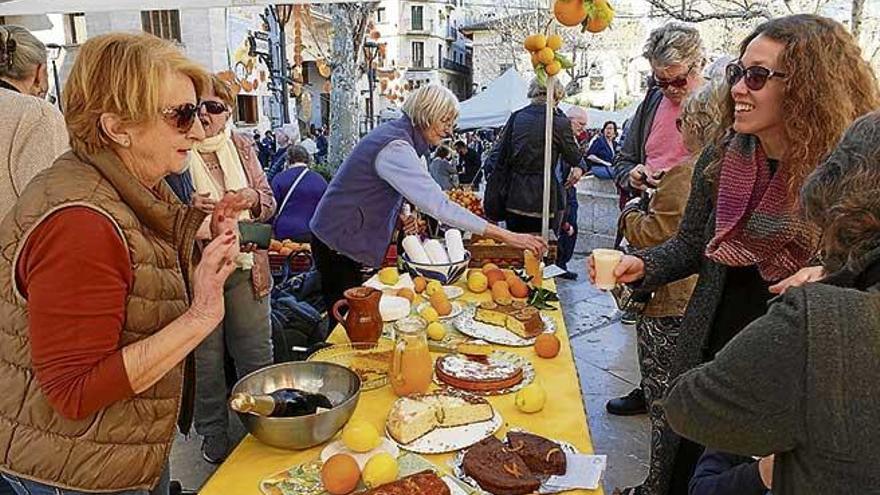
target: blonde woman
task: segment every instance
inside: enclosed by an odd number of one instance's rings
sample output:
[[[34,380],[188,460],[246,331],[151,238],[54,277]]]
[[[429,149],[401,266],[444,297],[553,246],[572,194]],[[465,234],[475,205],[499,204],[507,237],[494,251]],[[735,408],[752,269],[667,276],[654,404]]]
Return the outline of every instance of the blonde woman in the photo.
[[[12,25],[0,25],[0,116],[0,149],[4,150],[0,159],[0,183],[0,220],[11,209],[23,189],[33,176],[50,165],[58,156],[69,148],[68,137],[63,118],[59,111],[44,99],[48,89],[47,52],[45,45],[26,29]]]
[[[329,306],[341,298],[344,290],[362,284],[361,271],[362,266],[380,267],[398,221],[402,203],[405,199],[435,219],[457,228],[488,236],[514,246],[543,252],[547,246],[541,239],[530,235],[516,234],[493,225],[450,201],[422,163],[431,146],[437,146],[451,134],[458,116],[458,100],[447,88],[431,83],[412,93],[403,105],[403,116],[376,128],[360,141],[337,172],[320,202],[310,224],[313,234],[312,248],[318,270],[321,274],[325,301]]]
[[[112,34],[92,38],[82,45],[65,87],[66,120],[73,150],[63,155],[27,185],[18,201],[0,225],[0,249],[9,256],[0,258],[0,402],[0,470],[19,495],[57,493],[168,493],[168,460],[177,424],[185,435],[191,422],[194,379],[187,357],[224,317],[224,283],[239,252],[235,220],[246,204],[238,195],[227,195],[215,205],[210,224],[214,239],[207,244],[197,266],[192,266],[195,235],[206,214],[179,202],[162,179],[183,169],[190,149],[205,136],[198,116],[198,96],[208,84],[208,75],[170,43],[149,35]]]
[[[271,279],[266,250],[241,254],[236,261],[236,269],[227,281],[224,291],[227,309],[224,319],[214,332],[200,344],[195,353],[198,386],[195,411],[195,429],[203,436],[202,455],[207,462],[216,464],[224,460],[232,442],[229,436],[228,415],[225,408],[227,388],[224,371],[224,355],[229,352],[239,378],[273,362],[269,298]],[[248,208],[239,215],[240,222],[265,222],[273,216],[276,206],[274,196],[259,161],[250,136],[232,132],[229,122],[237,99],[230,85],[214,74],[207,89],[201,96],[201,122],[205,130],[205,139],[194,145],[188,164],[194,190],[191,199],[193,206],[209,214],[226,191],[235,191],[246,199]],[[210,234],[205,224],[200,238]]]

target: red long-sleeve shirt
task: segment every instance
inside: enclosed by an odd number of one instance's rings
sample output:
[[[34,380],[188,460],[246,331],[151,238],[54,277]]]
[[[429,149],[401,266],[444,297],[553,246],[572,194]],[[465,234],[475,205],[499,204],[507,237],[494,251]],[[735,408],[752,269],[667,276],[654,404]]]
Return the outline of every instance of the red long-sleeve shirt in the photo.
[[[33,365],[38,383],[51,404],[64,417],[81,419],[115,402],[134,395],[125,370],[119,339],[125,319],[126,302],[132,282],[132,273],[129,255],[121,237],[109,219],[92,209],[85,207],[69,207],[52,214],[39,225],[28,238],[16,266],[17,284],[27,300],[29,313],[29,332]]]

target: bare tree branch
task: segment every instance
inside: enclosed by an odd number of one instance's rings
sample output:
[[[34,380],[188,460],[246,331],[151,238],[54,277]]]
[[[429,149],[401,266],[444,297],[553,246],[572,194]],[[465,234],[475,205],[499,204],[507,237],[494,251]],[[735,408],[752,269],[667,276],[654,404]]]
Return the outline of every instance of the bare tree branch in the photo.
[[[857,41],[860,39],[865,4],[865,0],[852,0],[851,23],[851,30],[852,34]]]

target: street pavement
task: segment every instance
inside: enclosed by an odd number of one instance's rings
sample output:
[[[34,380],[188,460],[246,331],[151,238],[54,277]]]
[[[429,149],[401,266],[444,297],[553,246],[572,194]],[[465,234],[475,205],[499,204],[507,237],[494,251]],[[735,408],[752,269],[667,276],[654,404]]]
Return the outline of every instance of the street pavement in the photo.
[[[604,481],[605,492],[610,495],[614,487],[631,486],[642,481],[647,472],[649,429],[646,416],[620,417],[609,415],[605,410],[605,402],[610,398],[625,394],[638,384],[639,375],[636,359],[634,327],[620,324],[619,317],[610,296],[594,288],[587,282],[583,255],[577,255],[568,268],[579,275],[578,281],[558,280],[558,289],[581,383],[582,395],[587,411],[595,453],[608,455],[608,465]],[[198,490],[216,468],[203,460],[200,453],[200,438],[193,431],[187,439],[179,435],[173,449],[171,459],[172,478],[181,481],[185,489]],[[230,417],[230,424],[234,425],[237,438],[244,434],[236,417]]]

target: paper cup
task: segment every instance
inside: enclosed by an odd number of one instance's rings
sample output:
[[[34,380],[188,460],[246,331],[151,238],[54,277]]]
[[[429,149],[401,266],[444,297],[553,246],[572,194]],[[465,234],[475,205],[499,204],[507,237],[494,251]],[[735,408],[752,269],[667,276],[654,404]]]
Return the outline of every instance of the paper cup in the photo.
[[[614,288],[617,283],[616,277],[614,275],[614,270],[623,256],[623,252],[611,249],[594,249],[591,254],[593,258],[596,275],[595,282],[596,287],[603,290],[609,290]]]

